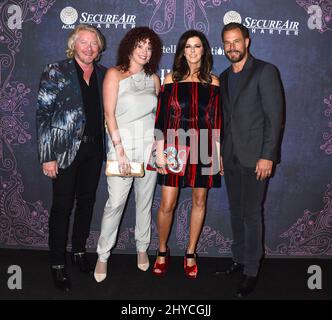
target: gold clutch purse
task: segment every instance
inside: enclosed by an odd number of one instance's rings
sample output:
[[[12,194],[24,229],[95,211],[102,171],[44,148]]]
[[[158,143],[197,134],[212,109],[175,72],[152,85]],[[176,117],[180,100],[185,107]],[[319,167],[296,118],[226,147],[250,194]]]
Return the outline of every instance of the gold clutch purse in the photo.
[[[105,172],[106,176],[110,176],[129,177],[143,177],[144,175],[144,163],[136,162],[130,162],[131,172],[129,175],[125,175],[119,171],[119,162],[115,160],[107,160],[106,164],[106,168]]]

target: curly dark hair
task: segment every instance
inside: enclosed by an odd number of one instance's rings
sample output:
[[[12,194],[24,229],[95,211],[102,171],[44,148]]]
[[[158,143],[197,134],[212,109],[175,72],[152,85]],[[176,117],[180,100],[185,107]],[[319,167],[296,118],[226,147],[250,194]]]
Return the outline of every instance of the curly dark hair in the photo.
[[[189,66],[184,55],[185,47],[188,39],[193,37],[197,37],[201,40],[203,47],[204,51],[202,56],[201,63],[198,75],[198,79],[202,82],[205,82],[209,84],[212,82],[211,72],[213,64],[213,59],[209,43],[207,39],[203,33],[197,30],[189,30],[182,34],[178,42],[173,65],[173,72],[172,77],[174,82],[178,82],[187,78],[190,73]]]
[[[150,41],[152,49],[152,54],[149,62],[144,65],[144,70],[147,75],[151,75],[155,73],[158,69],[159,62],[161,58],[162,52],[162,44],[161,40],[157,34],[153,30],[148,27],[143,26],[134,28],[127,32],[124,37],[121,41],[118,49],[117,66],[119,66],[122,71],[127,71],[130,66],[130,56],[138,44],[140,42],[148,39]]]

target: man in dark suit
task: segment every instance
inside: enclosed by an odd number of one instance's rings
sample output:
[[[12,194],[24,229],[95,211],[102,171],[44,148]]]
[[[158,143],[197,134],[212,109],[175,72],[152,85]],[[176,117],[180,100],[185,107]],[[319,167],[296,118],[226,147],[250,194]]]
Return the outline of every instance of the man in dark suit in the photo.
[[[222,39],[226,56],[232,65],[220,75],[220,83],[223,114],[223,139],[222,150],[223,166],[230,207],[233,238],[232,250],[233,256],[233,263],[223,270],[218,271],[215,273],[231,275],[242,271],[242,277],[236,292],[238,296],[244,296],[252,292],[255,287],[261,259],[263,254],[262,211],[267,182],[271,175],[274,166],[278,161],[283,118],[283,92],[279,74],[275,66],[266,62],[254,58],[249,52],[250,37],[248,29],[240,23],[231,23],[226,25],[222,31]]]
[[[65,265],[65,255],[70,215],[76,199],[75,219],[73,224],[72,241],[72,262],[78,267],[81,272],[91,274],[92,270],[86,257],[85,248],[87,239],[89,235],[90,225],[102,163],[105,156],[105,140],[102,95],[102,84],[106,68],[96,63],[104,47],[104,38],[97,29],[88,25],[78,25],[69,36],[68,41],[67,55],[69,59],[47,65],[42,73],[39,90],[36,115],[37,121],[37,133],[38,153],[43,172],[48,177],[52,179],[53,189],[53,198],[49,221],[49,240],[51,271],[56,288],[65,291],[70,291],[70,282],[67,275]]]

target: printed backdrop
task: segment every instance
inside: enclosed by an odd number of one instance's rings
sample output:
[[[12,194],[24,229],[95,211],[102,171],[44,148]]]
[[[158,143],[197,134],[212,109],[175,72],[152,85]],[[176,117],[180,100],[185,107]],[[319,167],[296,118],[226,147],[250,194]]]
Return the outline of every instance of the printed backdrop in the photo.
[[[164,43],[160,74],[162,81],[167,70],[171,68],[177,41],[181,33],[190,28],[195,28],[204,32],[210,42],[214,59],[214,71],[217,75],[228,66],[220,41],[220,31],[225,23],[232,21],[241,21],[249,28],[252,39],[251,52],[256,57],[273,63],[279,68],[285,90],[286,102],[286,123],[282,147],[282,161],[270,183],[265,206],[265,234],[266,254],[272,256],[309,256],[332,257],[332,73],[332,0],[116,0],[72,1],[49,0],[0,0],[0,214],[0,247],[46,249],[48,240],[48,216],[51,203],[51,184],[49,179],[42,175],[37,158],[35,120],[36,99],[40,75],[44,65],[65,58],[64,50],[68,34],[79,22],[95,24],[107,39],[107,49],[104,53],[101,62],[108,67],[115,64],[118,44],[126,32],[134,26],[148,25],[160,35]],[[227,196],[224,187],[210,191],[208,198],[207,215],[197,251],[202,256],[229,256],[232,240]],[[177,207],[169,245],[174,254],[183,255],[188,239],[189,214],[191,209],[191,189],[183,189]],[[135,207],[133,192],[128,203],[122,223],[115,253],[131,253],[135,252],[134,239]],[[107,198],[106,178],[102,174],[88,243],[89,251],[95,251],[104,205]],[[160,187],[157,188],[153,206],[152,238],[150,250],[157,249],[156,213],[160,203]]]

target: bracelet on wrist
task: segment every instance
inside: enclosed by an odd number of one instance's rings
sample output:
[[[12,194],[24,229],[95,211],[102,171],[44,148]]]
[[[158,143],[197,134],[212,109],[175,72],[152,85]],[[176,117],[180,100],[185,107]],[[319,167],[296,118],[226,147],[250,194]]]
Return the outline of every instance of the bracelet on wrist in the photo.
[[[112,140],[113,146],[116,147],[117,145],[121,145],[122,144],[121,140],[115,141]]]
[[[123,143],[117,143],[119,144],[115,144],[114,147],[115,149],[123,147],[122,144]]]

